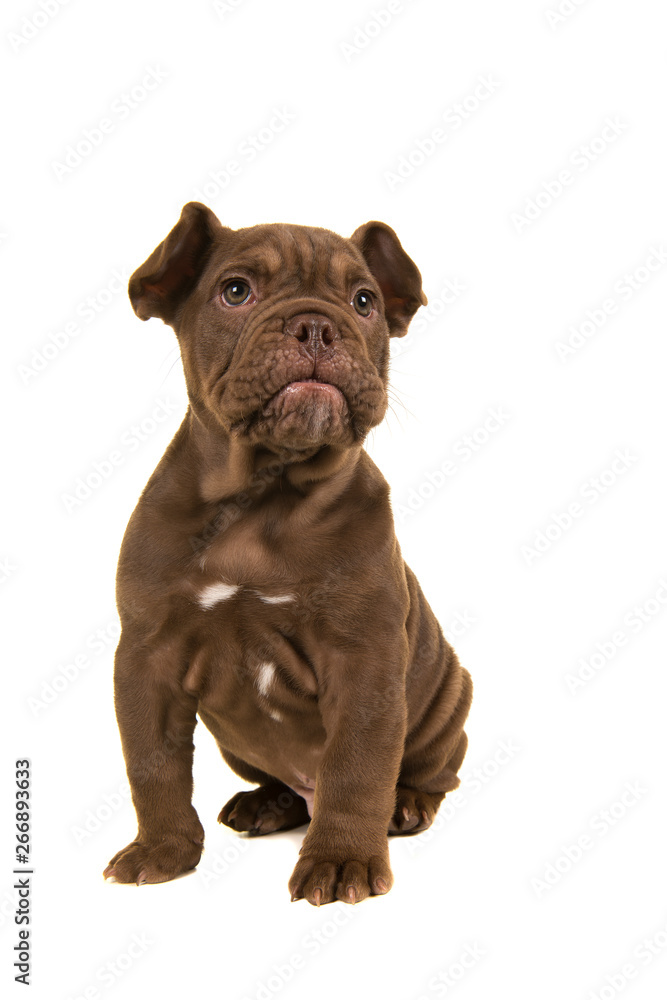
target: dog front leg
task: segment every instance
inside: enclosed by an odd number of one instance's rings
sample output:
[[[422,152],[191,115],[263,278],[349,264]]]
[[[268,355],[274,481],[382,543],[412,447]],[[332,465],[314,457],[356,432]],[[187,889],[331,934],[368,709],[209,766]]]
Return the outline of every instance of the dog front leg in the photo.
[[[405,670],[387,650],[387,656],[371,655],[376,667],[369,669],[370,656],[364,660],[355,655],[338,673],[337,683],[320,697],[320,709],[327,734],[324,753],[316,775],[312,821],[301,848],[300,857],[289,883],[292,899],[305,898],[315,906],[338,899],[353,904],[373,894],[384,894],[391,888],[393,878],[389,862],[387,828],[394,809],[396,789],[406,732]]]
[[[105,878],[112,876],[119,882],[141,884],[167,881],[196,866],[201,856],[205,832],[191,803],[192,789],[193,734],[196,722],[197,700],[185,692],[159,652],[143,650],[124,633],[116,654],[114,679],[116,711],[130,786],[138,821],[137,838],[113,857],[104,873]]]

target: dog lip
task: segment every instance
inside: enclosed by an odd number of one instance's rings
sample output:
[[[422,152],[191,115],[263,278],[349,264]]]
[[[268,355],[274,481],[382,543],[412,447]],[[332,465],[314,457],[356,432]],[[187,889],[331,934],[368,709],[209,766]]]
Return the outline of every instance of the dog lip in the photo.
[[[278,403],[282,401],[291,400],[292,404],[315,406],[324,405],[333,406],[335,410],[341,413],[345,410],[349,410],[349,402],[344,392],[332,383],[323,381],[316,377],[305,379],[297,379],[284,385],[274,396],[272,402]]]
[[[325,393],[342,395],[341,391],[334,385],[316,378],[296,380],[286,384],[279,392],[278,395],[296,392],[313,390],[316,392],[324,391]]]

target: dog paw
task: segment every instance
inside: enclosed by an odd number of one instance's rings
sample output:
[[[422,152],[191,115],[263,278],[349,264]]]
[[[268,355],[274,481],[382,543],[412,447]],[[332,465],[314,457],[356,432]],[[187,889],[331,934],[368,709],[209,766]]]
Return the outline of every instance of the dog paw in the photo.
[[[428,828],[432,823],[443,795],[436,796],[408,787],[398,786],[396,790],[396,803],[394,812],[389,824],[388,833],[392,835],[416,834]]]
[[[338,900],[348,903],[354,904],[372,895],[379,895],[387,893],[393,884],[393,878],[387,857],[373,856],[365,860],[351,859],[342,862],[306,854],[300,858],[288,883],[292,901],[303,898],[313,905],[318,906]]]
[[[203,847],[203,839],[198,843],[184,837],[168,836],[158,842],[150,843],[135,840],[114,856],[103,873],[105,879],[113,877],[117,882],[141,884],[165,882],[195,868],[200,859]]]
[[[305,800],[282,783],[259,786],[251,791],[239,792],[228,801],[219,814],[217,821],[239,832],[247,831],[252,835],[262,835],[293,828],[308,823],[310,818]]]

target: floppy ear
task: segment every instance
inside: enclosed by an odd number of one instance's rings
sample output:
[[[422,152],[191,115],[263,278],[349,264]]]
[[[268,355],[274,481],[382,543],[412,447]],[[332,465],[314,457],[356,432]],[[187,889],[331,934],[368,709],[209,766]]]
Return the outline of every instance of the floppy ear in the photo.
[[[129,296],[135,312],[143,321],[156,316],[172,325],[178,308],[195,285],[206,263],[214,239],[224,231],[221,223],[209,208],[199,202],[189,202],[183,207],[179,221],[166,238],[131,276],[128,287]]]
[[[411,319],[419,307],[428,303],[423,291],[421,275],[417,267],[403,249],[394,230],[382,222],[372,221],[360,227],[352,234],[351,241],[360,249],[369,269],[380,286],[385,304],[385,313],[391,336],[405,336]]]

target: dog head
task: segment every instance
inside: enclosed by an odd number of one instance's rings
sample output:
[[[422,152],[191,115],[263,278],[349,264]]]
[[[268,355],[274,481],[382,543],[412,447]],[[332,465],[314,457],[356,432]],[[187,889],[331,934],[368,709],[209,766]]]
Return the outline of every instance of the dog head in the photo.
[[[207,206],[192,201],[184,206],[177,225],[129,280],[129,293],[134,310],[143,321],[156,316],[172,326],[179,340],[190,402],[200,420],[272,451],[310,454],[327,445],[348,446],[361,442],[370,429],[381,421],[387,408],[387,383],[390,336],[403,336],[414,313],[425,302],[419,270],[403,249],[393,229],[380,222],[365,223],[348,240],[328,230],[294,225],[260,225],[236,231],[223,226]]]

